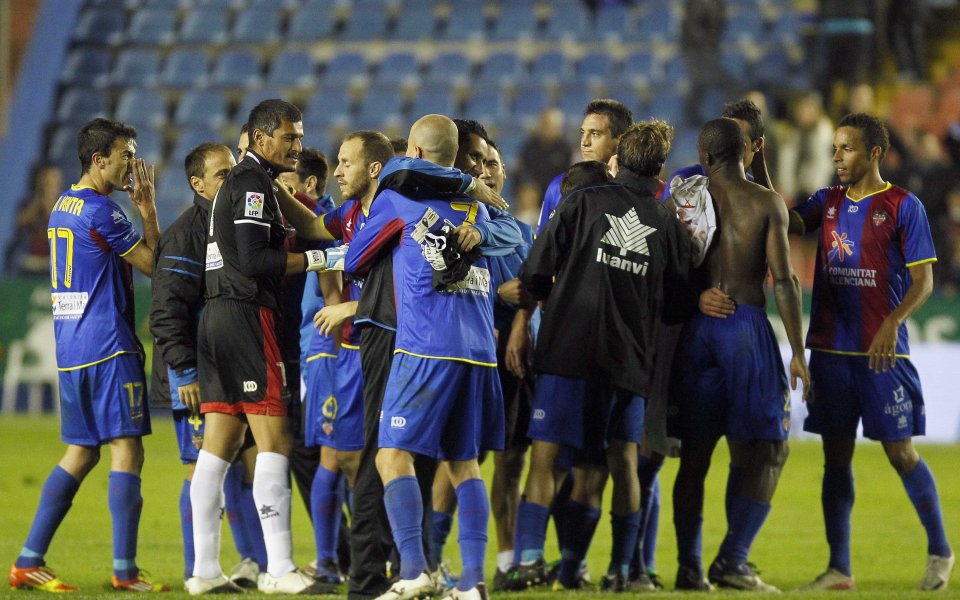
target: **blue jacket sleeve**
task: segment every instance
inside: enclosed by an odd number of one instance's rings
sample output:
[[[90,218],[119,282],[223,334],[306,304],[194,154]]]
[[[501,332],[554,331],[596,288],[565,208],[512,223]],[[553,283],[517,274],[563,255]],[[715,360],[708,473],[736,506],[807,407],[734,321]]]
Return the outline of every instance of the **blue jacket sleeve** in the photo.
[[[515,218],[507,212],[491,207],[486,207],[491,219],[477,221],[473,226],[480,232],[481,240],[478,246],[482,254],[486,256],[504,256],[512,253],[516,247],[523,243],[523,237]]]
[[[474,178],[457,169],[438,165],[422,159],[405,157],[395,157],[390,159],[384,167],[379,178],[377,195],[387,188],[411,199],[434,199],[439,195],[462,194],[470,185]]]

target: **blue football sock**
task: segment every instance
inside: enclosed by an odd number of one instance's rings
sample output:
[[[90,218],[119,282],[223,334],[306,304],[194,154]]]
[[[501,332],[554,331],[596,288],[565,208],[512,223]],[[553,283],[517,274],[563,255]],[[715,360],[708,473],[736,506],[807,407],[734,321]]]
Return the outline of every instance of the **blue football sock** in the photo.
[[[57,529],[66,515],[79,488],[80,482],[58,465],[54,467],[43,486],[36,514],[25,544],[15,563],[18,568],[27,568],[43,566],[45,562],[43,558]]]
[[[340,475],[327,469],[321,465],[316,470],[311,489],[311,510],[316,543],[318,566],[325,558],[335,558],[341,512],[341,502],[339,492]]]
[[[246,535],[252,549],[252,556],[262,572],[267,571],[267,553],[258,511],[253,496],[253,485],[242,482],[241,487],[241,494],[240,511]]]
[[[656,566],[655,556],[659,526],[660,502],[660,483],[659,478],[655,478],[651,493],[651,497],[647,513],[643,516],[642,523],[642,528],[640,533],[643,556],[643,561],[645,569],[649,573],[655,572]]]
[[[840,467],[825,467],[822,485],[821,497],[827,540],[830,550],[829,568],[833,568],[850,577],[851,573],[850,538],[851,534],[851,515],[855,497],[854,479],[851,465]]]
[[[529,502],[523,497],[517,511],[517,539],[515,547],[516,556],[515,561],[522,563],[531,563],[543,557],[547,526],[550,514],[549,507]]]
[[[429,543],[430,563],[439,565],[442,561],[443,548],[451,530],[453,521],[453,514],[436,511],[432,511],[431,520],[430,545]]]
[[[946,538],[937,487],[932,472],[921,458],[917,465],[910,473],[901,476],[906,491],[917,512],[919,518],[928,536],[928,554],[944,557],[952,556],[952,551]]]
[[[484,569],[484,560],[488,538],[487,533],[490,511],[489,499],[483,479],[470,479],[461,483],[455,490],[457,498],[459,519],[458,538],[463,568],[457,586],[460,591],[467,591],[483,581]]]
[[[423,504],[417,479],[412,476],[401,476],[390,481],[384,488],[384,501],[395,544],[400,555],[400,577],[407,580],[414,579],[427,569],[427,563],[423,548],[422,535]]]
[[[143,500],[141,494],[141,478],[131,473],[116,471],[110,471],[109,476],[109,485],[108,502],[113,524],[114,575],[121,581],[133,580],[139,573],[135,563],[139,522],[142,510]]]
[[[744,564],[747,560],[749,550],[771,509],[771,505],[761,503],[739,496],[731,496],[727,503],[731,511],[727,516],[728,524],[728,530],[719,550],[719,556],[731,560],[736,564]]]
[[[629,573],[630,562],[636,548],[637,538],[639,533],[641,516],[640,510],[626,515],[615,515],[611,513],[612,539],[611,558],[607,574],[612,575],[620,574],[626,577]]]
[[[193,515],[190,497],[190,492],[191,482],[184,479],[179,500],[179,509],[184,551],[184,562],[185,566],[184,575],[184,580],[188,579],[192,576],[195,559],[195,553],[193,535]]]
[[[229,525],[236,549],[241,559],[254,558],[253,543],[245,525],[242,509],[243,499],[242,483],[243,469],[240,465],[228,467],[224,483],[224,505],[226,519]]]
[[[677,541],[678,565],[702,569],[702,553],[701,548],[702,532],[702,516],[698,514],[691,514],[679,512],[674,512],[674,519]]]
[[[575,585],[579,577],[580,565],[585,558],[602,513],[600,509],[572,500],[567,500],[565,512],[572,530],[576,528],[575,535],[570,536],[565,547],[561,548],[561,561],[557,577],[567,588]]]

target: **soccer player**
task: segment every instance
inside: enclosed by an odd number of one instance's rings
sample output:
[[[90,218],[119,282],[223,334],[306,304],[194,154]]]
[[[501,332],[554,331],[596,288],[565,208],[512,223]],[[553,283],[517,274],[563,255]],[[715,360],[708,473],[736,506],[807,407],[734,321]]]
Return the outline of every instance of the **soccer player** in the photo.
[[[405,600],[434,591],[422,543],[423,501],[414,468],[414,453],[442,459],[453,481],[460,510],[460,541],[463,571],[451,598],[483,598],[483,566],[489,505],[477,458],[481,449],[500,449],[503,436],[503,404],[497,375],[488,261],[480,255],[461,278],[446,282],[439,273],[450,273],[450,252],[444,253],[448,243],[456,243],[467,253],[477,244],[464,245],[458,241],[458,227],[488,220],[486,208],[466,197],[415,201],[385,190],[373,205],[366,227],[357,233],[347,253],[344,272],[364,275],[380,252],[392,251],[397,308],[396,350],[384,396],[376,465],[384,484],[384,501],[401,563],[400,578],[380,599]],[[457,152],[457,126],[441,115],[428,115],[415,122],[409,136],[408,157],[412,151],[443,166],[452,166]]]
[[[78,136],[78,155],[83,176],[58,199],[51,212],[48,229],[51,288],[61,400],[61,439],[68,445],[65,453],[45,482],[30,533],[7,577],[12,588],[68,593],[77,589],[62,582],[45,564],[44,555],[84,478],[97,464],[103,444],[111,448],[108,503],[113,525],[113,588],[141,592],[168,591],[168,587],[152,582],[141,573],[135,560],[142,503],[140,476],[145,456],[141,437],[151,432],[149,410],[145,398],[144,351],[135,333],[132,267],[149,276],[153,273],[155,249],[160,235],[154,199],[154,170],[136,157],[136,130],[122,123],[98,118],[81,127]],[[138,233],[119,205],[109,197],[116,190],[127,190],[142,219],[143,235]]]
[[[925,434],[924,404],[918,374],[910,360],[906,320],[920,308],[932,292],[932,263],[937,260],[924,207],[914,194],[882,180],[879,169],[890,143],[886,127],[879,119],[863,113],[846,115],[838,124],[833,140],[833,159],[841,185],[819,190],[791,212],[791,233],[820,229],[807,348],[811,349],[810,371],[817,384],[803,429],[822,435],[825,464],[821,495],[830,557],[827,570],[806,587],[810,589],[849,589],[854,587],[850,557],[850,517],[854,501],[854,480],[851,466],[858,423],[862,420],[864,435],[881,443],[892,466],[897,472],[928,536],[927,565],[919,587],[924,590],[945,590],[956,558],[946,538],[937,488],[932,474],[912,443],[912,437]]]
[[[291,557],[289,455],[293,443],[287,427],[288,395],[277,336],[280,279],[286,274],[320,269],[321,251],[293,254],[284,251],[286,232],[276,199],[277,188],[273,180],[282,172],[294,170],[302,147],[302,113],[294,106],[281,100],[265,100],[251,110],[248,120],[249,147],[243,160],[229,173],[212,205],[207,245],[205,290],[206,304],[200,320],[198,366],[206,430],[191,488],[196,559],[193,576],[187,581],[187,591],[195,595],[220,590],[228,582],[219,565],[220,528],[219,523],[220,498],[227,469],[238,452],[248,426],[252,432],[258,449],[252,493],[259,509],[268,558],[267,572],[260,575],[257,588],[268,593],[317,593],[330,590],[296,567]]]
[[[711,589],[703,577],[700,545],[704,483],[718,438],[725,435],[732,455],[726,495],[727,533],[709,572],[709,581],[722,587],[755,591],[777,591],[774,587],[760,580],[747,560],[749,549],[770,511],[770,503],[788,453],[789,415],[790,403],[779,348],[766,315],[764,287],[768,272],[772,274],[774,295],[793,353],[790,366],[793,389],[800,378],[806,392],[810,383],[803,349],[799,282],[791,267],[787,237],[788,218],[785,206],[777,194],[746,179],[743,168],[744,135],[736,120],[721,117],[704,124],[698,140],[699,158],[709,179],[709,192],[723,227],[703,265],[711,287],[720,287],[736,304],[733,314],[721,319],[698,313],[684,327],[675,357],[670,392],[676,410],[670,433],[681,440],[680,466],[674,488],[674,516],[678,547],[677,589]]]
[[[188,468],[181,492],[179,506],[184,545],[185,581],[192,575],[194,563],[193,520],[190,502],[190,485],[204,433],[204,421],[200,414],[200,393],[197,372],[197,326],[203,303],[204,265],[210,205],[227,174],[236,164],[230,149],[221,143],[206,142],[191,150],[184,162],[187,181],[194,193],[194,203],[162,234],[157,247],[157,264],[153,280],[153,292],[150,316],[151,330],[155,337],[155,346],[168,372],[174,419],[181,460]],[[255,548],[263,545],[259,523],[231,514],[229,520],[242,565],[230,579],[242,587],[255,587],[259,569]],[[232,471],[228,476],[238,480],[225,487],[226,505],[232,507],[246,502],[250,504],[247,510],[255,510],[252,499],[243,497],[240,481],[241,473]]]
[[[619,172],[613,182],[579,189],[568,194],[537,239],[519,276],[525,290],[533,299],[546,301],[533,366],[539,374],[529,431],[532,442],[531,463],[517,519],[519,578],[542,562],[548,515],[555,491],[554,467],[562,447],[575,448],[580,464],[606,464],[615,484],[611,509],[613,544],[604,590],[626,592],[628,571],[639,528],[639,487],[636,468],[637,448],[643,421],[643,404],[653,366],[653,337],[664,306],[674,302],[673,287],[686,279],[690,258],[690,241],[675,218],[654,200],[660,182],[656,178],[668,154],[671,133],[666,123],[654,121],[635,125],[622,135],[618,147]],[[564,557],[578,566],[584,554]]]

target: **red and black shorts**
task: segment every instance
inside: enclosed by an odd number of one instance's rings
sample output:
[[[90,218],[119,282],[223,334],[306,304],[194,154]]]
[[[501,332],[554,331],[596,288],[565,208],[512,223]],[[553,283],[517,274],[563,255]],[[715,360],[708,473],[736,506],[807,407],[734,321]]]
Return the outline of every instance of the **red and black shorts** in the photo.
[[[255,304],[230,299],[216,298],[208,301],[201,314],[198,337],[198,369],[202,400],[201,413],[249,414],[275,416],[286,416],[288,395],[282,358],[279,347],[275,312],[271,309]]]

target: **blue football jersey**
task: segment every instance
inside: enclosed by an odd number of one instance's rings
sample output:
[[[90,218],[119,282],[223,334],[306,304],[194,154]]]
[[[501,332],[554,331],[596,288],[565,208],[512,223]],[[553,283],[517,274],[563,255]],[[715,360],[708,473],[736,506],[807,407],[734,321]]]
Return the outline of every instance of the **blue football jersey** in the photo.
[[[441,252],[445,239],[440,229],[446,225],[455,227],[465,223],[482,222],[489,219],[486,207],[466,197],[450,200],[427,200],[413,201],[390,190],[382,191],[373,204],[365,227],[356,232],[345,259],[345,273],[363,276],[383,251],[392,251],[394,290],[397,309],[397,325],[396,352],[427,358],[453,360],[495,367],[496,361],[490,274],[487,258],[479,257],[462,280],[442,291],[433,288],[433,270],[442,268]]]
[[[47,232],[50,245],[51,297],[57,346],[57,361],[60,370],[69,370],[88,366],[124,353],[143,353],[142,347],[135,334],[132,267],[122,258],[143,240],[118,204],[90,188],[73,185],[70,190],[60,197],[52,209]]]

